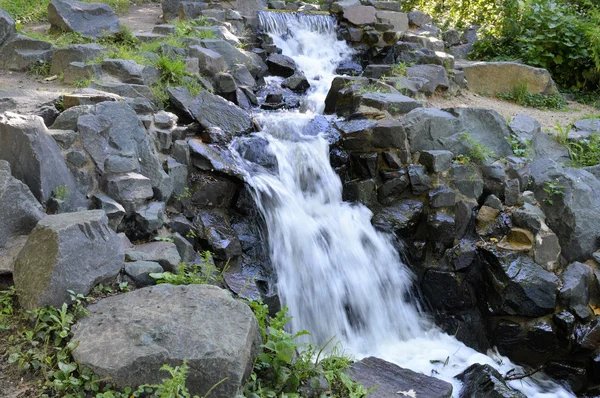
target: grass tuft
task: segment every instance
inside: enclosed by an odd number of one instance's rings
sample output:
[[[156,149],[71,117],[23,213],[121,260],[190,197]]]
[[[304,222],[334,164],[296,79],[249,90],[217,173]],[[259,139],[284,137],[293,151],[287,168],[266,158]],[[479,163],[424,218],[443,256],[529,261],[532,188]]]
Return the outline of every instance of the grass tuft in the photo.
[[[564,110],[566,107],[566,102],[560,94],[554,95],[550,95],[530,93],[526,84],[521,84],[513,87],[512,91],[508,92],[501,92],[496,94],[497,97],[503,100],[510,101],[522,106],[540,109],[557,110]]]

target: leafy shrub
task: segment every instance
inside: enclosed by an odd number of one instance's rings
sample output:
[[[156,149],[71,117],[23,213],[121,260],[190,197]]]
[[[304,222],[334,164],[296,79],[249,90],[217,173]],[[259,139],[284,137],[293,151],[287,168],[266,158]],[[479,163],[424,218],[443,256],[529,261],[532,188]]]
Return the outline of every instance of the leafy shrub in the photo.
[[[472,160],[477,163],[483,163],[496,155],[491,149],[480,143],[474,138],[467,133],[463,133],[458,137],[463,140],[470,149],[468,157],[464,158],[465,160],[469,159],[464,163],[467,163]]]
[[[497,97],[504,100],[514,102],[519,105],[541,109],[547,109],[558,110],[566,108],[566,102],[561,95],[551,95],[532,93],[528,91],[527,85],[523,84],[515,86],[511,92],[501,92],[496,94]]]

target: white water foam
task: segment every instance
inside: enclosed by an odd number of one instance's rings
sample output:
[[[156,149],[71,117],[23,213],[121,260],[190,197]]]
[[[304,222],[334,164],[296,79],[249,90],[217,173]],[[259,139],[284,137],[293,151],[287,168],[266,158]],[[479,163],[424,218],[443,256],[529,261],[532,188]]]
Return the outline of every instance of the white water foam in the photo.
[[[334,336],[342,342],[344,349],[358,357],[376,356],[412,370],[437,377],[452,383],[457,397],[462,385],[454,377],[473,363],[493,365],[502,374],[519,367],[497,354],[481,354],[441,331],[422,313],[410,292],[415,278],[392,244],[389,236],[375,230],[370,221],[373,213],[364,206],[347,203],[342,200],[342,183],[330,165],[328,144],[324,137],[301,136],[303,130],[315,113],[277,112],[262,115],[262,136],[269,141],[269,149],[278,159],[278,174],[264,172],[246,177],[254,189],[255,200],[265,219],[268,231],[271,259],[277,272],[277,289],[283,304],[287,305],[293,318],[290,325],[294,331],[305,329],[311,333],[315,343],[322,344]],[[336,64],[352,53],[345,43],[336,39],[335,30],[314,32],[305,26],[290,26],[284,33],[271,33],[272,38],[285,55],[292,57],[306,74],[312,86],[307,96],[316,114],[323,111],[323,102],[335,73]],[[573,397],[571,393],[541,374],[531,378],[510,382],[511,386],[520,390],[529,397]]]

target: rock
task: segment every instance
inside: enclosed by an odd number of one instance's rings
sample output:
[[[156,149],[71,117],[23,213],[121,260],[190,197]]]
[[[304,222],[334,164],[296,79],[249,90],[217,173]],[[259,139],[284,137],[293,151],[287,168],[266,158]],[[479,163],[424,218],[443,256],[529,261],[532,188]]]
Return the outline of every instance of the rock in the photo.
[[[445,50],[449,53],[456,58],[454,59],[460,60],[464,60],[468,59],[469,54],[474,50],[474,45],[470,43],[465,43],[467,44],[464,44],[453,46]]]
[[[378,199],[380,203],[385,204],[389,204],[393,202],[401,197],[405,190],[410,184],[410,182],[404,170],[400,170],[397,174],[397,177],[388,180],[381,185],[378,189]]]
[[[489,365],[473,364],[455,378],[463,382],[463,387],[458,398],[527,398],[521,392],[511,389],[498,371]]]
[[[218,210],[201,210],[195,218],[194,223],[199,229],[201,238],[207,241],[211,251],[217,260],[226,261],[230,261],[242,255],[242,250],[240,242],[230,223],[229,218],[225,212]]]
[[[457,30],[453,29],[448,30],[442,33],[442,37],[446,45],[446,47],[451,47],[460,44],[461,41],[460,34]]]
[[[162,273],[163,269],[160,264],[156,262],[146,261],[136,261],[134,262],[125,263],[125,267],[124,270],[127,275],[133,279],[136,284],[141,287],[146,286],[155,285],[155,280],[149,274],[156,273]]]
[[[423,215],[424,207],[423,203],[412,200],[402,200],[390,206],[385,207],[375,214],[372,220],[372,224],[381,230],[390,233],[395,233],[401,236],[410,236],[419,224]]]
[[[509,124],[509,128],[521,143],[526,144],[528,140],[530,144],[534,136],[542,132],[541,125],[537,120],[527,115],[517,114]]]
[[[555,138],[548,134],[540,131],[541,132],[534,132],[532,140],[531,139],[532,156],[534,160],[543,159],[552,159],[558,162],[566,164],[570,161],[570,157],[569,152],[566,147],[558,142]]]
[[[406,131],[410,144],[411,152],[418,152],[426,150],[450,150],[443,140],[458,133],[461,129],[459,120],[453,114],[434,108],[418,108],[408,113],[401,121]]]
[[[181,259],[175,244],[171,242],[152,242],[144,244],[135,246],[125,251],[125,259],[132,262],[137,261],[150,261],[159,263],[165,271],[176,272]]]
[[[112,76],[117,79],[122,83],[142,85],[151,85],[159,80],[159,73],[156,67],[141,65],[132,60],[118,59],[109,59],[107,58],[102,61],[101,67],[103,72]]]
[[[568,261],[587,261],[598,248],[598,242],[600,238],[600,197],[595,193],[600,191],[600,181],[591,174],[581,169],[564,168],[554,161],[547,159],[542,159],[532,163],[530,167],[531,175],[535,183],[535,195],[546,215],[546,223],[558,236],[563,257]],[[552,191],[547,184],[554,184],[560,187]]]
[[[123,265],[123,251],[120,238],[108,226],[108,219],[102,210],[95,210],[48,216],[41,220],[31,233],[23,249],[16,260],[14,274],[15,287],[19,292],[19,303],[23,308],[32,309],[51,305],[57,307],[69,302],[69,290],[86,295],[100,282],[105,282],[117,276]]]
[[[163,364],[181,364],[185,359],[189,368],[187,384],[191,394],[203,395],[225,378],[209,395],[218,398],[231,398],[237,393],[251,373],[255,357],[258,353],[261,339],[256,317],[245,303],[234,300],[228,292],[214,286],[204,285],[174,286],[167,283],[100,300],[97,304],[89,306],[90,315],[79,321],[73,330],[73,338],[80,343],[73,352],[74,360],[89,368],[102,378],[110,378],[111,382],[121,387],[158,383],[167,376],[160,369]]]
[[[226,147],[215,144],[206,144],[197,139],[190,139],[188,142],[192,164],[192,165],[201,170],[206,171],[216,171],[233,176],[239,176],[243,173],[238,168],[233,153]]]
[[[528,230],[520,228],[512,228],[508,234],[498,243],[498,247],[504,250],[521,251],[525,252],[529,252],[533,248],[534,242],[534,235]]]
[[[430,242],[433,244],[433,253],[436,259],[440,259],[446,250],[451,247],[454,241],[455,231],[455,222],[453,216],[440,211],[437,211],[428,213],[427,224]]]
[[[431,178],[427,174],[424,166],[418,165],[408,165],[408,173],[410,180],[413,194],[419,195],[427,191],[431,188]]]
[[[430,205],[432,208],[451,207],[455,206],[456,200],[456,193],[451,188],[444,186],[439,187],[429,191],[429,195]]]
[[[88,44],[76,44],[60,48],[56,50],[52,58],[52,62],[50,70],[50,74],[59,74],[65,71],[72,62],[82,62],[84,63],[88,61],[94,60],[104,53],[106,51],[105,47],[101,46],[96,43],[92,43]]]
[[[258,55],[241,50],[224,40],[212,39],[203,39],[201,42],[202,47],[209,49],[221,55],[226,63],[230,68],[237,64],[241,64],[246,65],[251,74],[256,78],[261,77],[267,72],[268,68],[267,66]]]
[[[48,62],[52,58],[53,50],[51,43],[34,39],[20,34],[16,34],[9,37],[0,49],[0,68],[17,71],[27,71],[33,65]]]
[[[475,62],[460,64],[458,67],[464,71],[469,90],[488,95],[495,95],[501,92],[510,92],[516,87],[523,84],[527,85],[527,92],[534,94],[544,94],[553,95],[558,94],[557,87],[546,69],[536,68],[522,64],[513,62]]]
[[[484,203],[485,206],[490,207],[499,211],[503,211],[505,209],[504,208],[500,199],[494,195],[492,194],[487,197]]]
[[[276,76],[279,76],[287,78],[293,75],[297,68],[295,61],[291,58],[287,56],[280,54],[274,54],[268,57],[266,62],[270,73]]]
[[[530,317],[538,317],[554,312],[556,302],[558,283],[558,278],[552,273],[545,270],[528,257],[514,252],[499,252],[483,251],[484,258],[489,265],[486,270],[488,281],[487,295],[491,311],[496,314],[503,314]]]
[[[452,161],[454,157],[453,153],[449,151],[439,150],[426,150],[421,152],[419,159],[419,162],[427,167],[428,171],[432,173],[438,173],[446,171],[451,167]]]
[[[104,194],[98,193],[94,195],[94,203],[97,208],[105,211],[109,221],[108,223],[110,228],[116,231],[126,213],[124,208],[118,203]]]
[[[152,198],[154,194],[152,188],[150,180],[148,178],[136,173],[126,173],[126,174],[109,177],[107,181],[107,194],[121,204],[128,214],[132,214],[138,206],[143,205],[148,199]]]
[[[500,214],[499,210],[483,205],[480,209],[477,215],[477,228],[476,230],[478,234],[483,236],[488,235],[492,232],[492,227],[496,220]]]
[[[360,26],[361,25],[373,24],[377,22],[376,11],[374,7],[370,6],[365,6],[358,5],[354,6],[348,7],[343,10],[343,17],[349,22],[354,25]]]
[[[518,179],[512,179],[505,182],[505,187],[504,191],[505,197],[505,204],[508,206],[515,206],[524,202],[520,198],[520,183]]]
[[[417,397],[430,398],[450,398],[452,395],[452,385],[436,378],[427,376],[398,366],[375,357],[368,357],[351,365],[348,371],[349,376],[354,380],[364,385],[366,389],[375,388],[368,396],[375,398],[386,398],[396,396],[404,392],[414,391],[414,393]]]
[[[105,168],[107,160],[114,155],[130,158],[139,175],[111,177],[107,180],[116,181],[121,187],[116,187],[116,191],[121,191],[125,187],[121,184],[126,180],[137,180],[141,182],[139,177],[143,176],[150,180],[150,186],[154,189],[157,199],[167,201],[172,192],[172,184],[162,165],[154,149],[151,141],[142,123],[131,106],[122,102],[103,102],[89,109],[86,114],[78,117],[77,126],[84,148],[93,160],[97,170],[102,174],[108,171]],[[148,191],[143,191],[143,195],[132,197],[128,193],[124,196],[115,196],[107,190],[108,195],[117,200],[130,212],[131,208],[124,202],[133,202],[140,204],[137,199],[148,198]]]
[[[450,82],[448,78],[446,70],[443,66],[437,65],[415,65],[407,68],[407,75],[412,78],[416,77],[425,79],[427,83],[422,90],[426,95],[431,95],[439,90],[447,90],[450,86]]]
[[[536,234],[534,250],[534,261],[542,266],[547,270],[553,271],[559,259],[561,253],[561,249],[557,235],[548,229],[545,228]]]
[[[14,238],[23,235],[28,235],[34,228],[38,222],[45,216],[43,208],[32,194],[27,186],[12,176],[10,165],[6,161],[0,160],[0,219],[3,221],[0,224],[0,248],[4,247]]]
[[[455,207],[455,234],[456,239],[460,239],[464,237],[469,230],[470,226],[472,229],[472,222],[474,218],[473,210],[478,206],[476,201],[472,199],[466,199],[462,200],[458,200]]]
[[[377,19],[379,22],[388,24],[392,25],[392,30],[395,32],[404,32],[408,31],[409,27],[409,18],[406,13],[390,11],[377,11],[376,14]]]
[[[150,202],[147,206],[136,209],[135,218],[139,227],[138,232],[145,234],[151,234],[163,227],[165,215],[165,202]]]
[[[207,91],[201,91],[197,97],[193,98],[191,103],[188,104],[189,113],[198,121],[203,128],[219,127],[225,132],[229,134],[238,135],[252,129],[252,120],[249,114],[234,104],[222,98]],[[179,92],[187,89],[179,88],[178,87]],[[178,91],[171,90],[171,93],[177,93]]]
[[[16,33],[16,26],[15,22],[11,16],[7,13],[4,10],[0,9],[0,48],[9,38],[9,37]]]
[[[442,271],[434,269],[428,269],[423,277],[422,288],[424,296],[433,308],[447,312],[450,311],[454,312],[474,307],[475,302],[475,298],[464,278],[462,273]]]
[[[562,284],[559,295],[561,301],[565,307],[580,319],[585,320],[591,319],[593,313],[589,305],[589,288],[592,271],[588,265],[578,262],[576,262],[569,265],[560,277]]]
[[[76,183],[63,158],[58,146],[48,133],[42,119],[37,116],[22,116],[10,112],[0,115],[0,159],[5,160],[12,165],[12,174],[27,185],[36,198],[42,203],[46,203],[57,189],[63,191],[63,199],[67,200],[69,209],[76,209],[81,206],[87,207],[85,199],[77,189]]]
[[[176,232],[172,235],[173,242],[176,246],[181,258],[182,262],[188,264],[192,263],[195,259],[197,254],[195,250],[193,245],[185,238],[181,235]]]
[[[423,106],[421,103],[411,98],[398,93],[388,93],[375,92],[371,93],[366,93],[361,95],[357,106],[363,106],[389,112],[391,115],[406,114],[412,110]]]
[[[542,229],[542,225],[544,225],[545,216],[542,210],[538,207],[534,205],[529,204],[525,204],[522,208],[515,209],[512,214],[512,220],[515,226],[532,230],[535,234]]]
[[[107,5],[100,3],[87,3],[71,0],[52,0],[48,7],[48,20],[51,24],[51,28],[58,31],[71,32],[75,32],[85,37],[94,38],[115,34],[120,31],[119,19],[113,10]]]
[[[475,199],[479,199],[483,193],[484,183],[481,177],[478,173],[476,167],[470,164],[453,164],[451,167],[452,186],[462,194],[469,198]]]
[[[282,83],[282,87],[287,88],[293,91],[302,93],[309,89],[310,85],[306,77],[303,72],[295,72],[293,75],[285,79]]]
[[[510,133],[505,118],[493,109],[473,108],[454,108],[445,110],[456,116],[460,121],[464,132],[471,138],[486,148],[491,152],[490,156],[494,159],[496,159],[512,155],[512,149],[508,140]]]
[[[432,20],[430,16],[423,12],[418,10],[415,10],[408,13],[409,24],[417,27],[421,27],[426,25],[431,24]]]

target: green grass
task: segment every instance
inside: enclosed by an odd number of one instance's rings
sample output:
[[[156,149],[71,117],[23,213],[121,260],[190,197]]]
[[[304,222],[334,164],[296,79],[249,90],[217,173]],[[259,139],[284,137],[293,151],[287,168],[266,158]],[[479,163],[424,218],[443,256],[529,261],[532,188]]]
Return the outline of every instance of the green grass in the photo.
[[[501,92],[496,94],[497,97],[503,100],[510,101],[522,106],[540,109],[557,110],[562,110],[566,109],[566,102],[560,94],[554,95],[537,94],[529,92],[527,85],[521,84],[516,86],[509,92]]]
[[[20,24],[45,21],[47,18],[48,5],[51,0],[0,0],[0,8],[4,10],[16,20]],[[118,13],[124,13],[128,11],[131,4],[141,4],[143,0],[80,0],[86,2],[100,2],[108,5]]]

